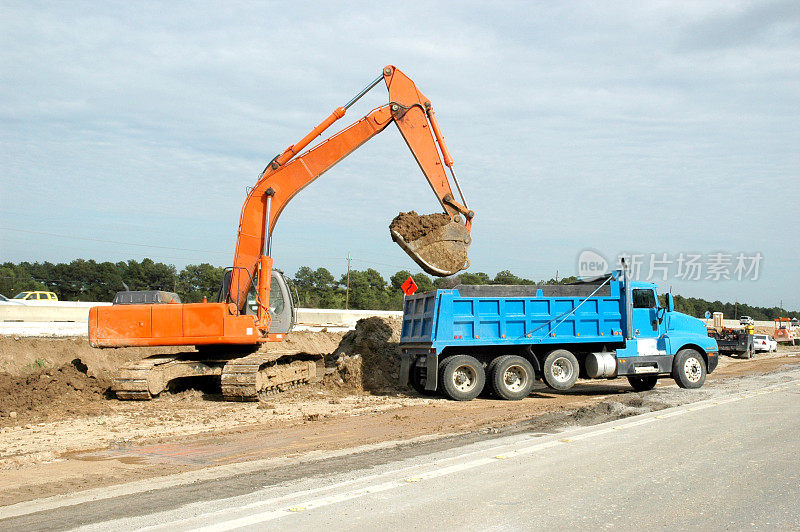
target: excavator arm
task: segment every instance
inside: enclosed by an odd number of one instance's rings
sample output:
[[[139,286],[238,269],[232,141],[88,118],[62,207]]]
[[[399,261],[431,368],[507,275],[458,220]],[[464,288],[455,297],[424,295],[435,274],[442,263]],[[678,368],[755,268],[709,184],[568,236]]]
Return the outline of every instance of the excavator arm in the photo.
[[[450,275],[464,268],[468,262],[466,256],[473,213],[465,204],[459,187],[460,203],[455,200],[445,168],[449,168],[454,181],[458,185],[452,170],[453,161],[448,151],[430,102],[407,76],[393,66],[387,66],[379,77],[345,106],[340,107],[302,139],[272,160],[249,193],[242,208],[228,298],[240,311],[244,306],[252,280],[257,278],[260,307],[258,326],[263,330],[269,326],[269,316],[265,303],[269,301],[271,259],[270,238],[279,217],[289,201],[300,191],[341,160],[394,122],[398,128],[445,212],[452,221],[419,244],[407,241],[393,232],[393,238],[427,271],[435,275]],[[386,81],[390,102],[373,110],[363,118],[306,151],[301,151],[336,121],[344,116],[347,108],[381,80]]]

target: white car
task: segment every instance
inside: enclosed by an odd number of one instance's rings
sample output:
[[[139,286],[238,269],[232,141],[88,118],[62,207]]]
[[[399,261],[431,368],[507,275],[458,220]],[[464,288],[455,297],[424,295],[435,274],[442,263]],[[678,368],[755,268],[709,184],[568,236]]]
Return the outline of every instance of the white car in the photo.
[[[741,316],[740,319],[740,324],[743,325],[749,325],[754,324],[754,321],[752,317],[748,316]]]
[[[761,351],[770,352],[777,351],[777,341],[773,339],[767,335],[754,335],[753,339],[754,347],[754,351]]]
[[[23,304],[19,301],[15,301],[6,297],[1,294],[0,295],[0,304],[21,305]]]

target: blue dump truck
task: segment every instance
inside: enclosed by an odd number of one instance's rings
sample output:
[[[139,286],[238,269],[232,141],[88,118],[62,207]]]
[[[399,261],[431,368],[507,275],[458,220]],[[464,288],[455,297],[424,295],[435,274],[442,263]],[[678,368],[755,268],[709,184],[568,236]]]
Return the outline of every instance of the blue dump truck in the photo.
[[[675,311],[671,293],[666,295],[666,307],[660,307],[656,284],[626,280],[623,269],[595,279],[567,285],[460,285],[454,288],[412,295],[405,298],[401,340],[401,383],[427,395],[441,393],[455,400],[471,400],[483,392],[510,400],[522,399],[530,394],[536,378],[540,377],[550,388],[563,391],[572,387],[578,378],[607,379],[626,376],[634,389],[640,391],[651,390],[660,378],[672,377],[682,388],[699,388],[718,363],[717,342],[708,336],[705,324],[698,319]]]

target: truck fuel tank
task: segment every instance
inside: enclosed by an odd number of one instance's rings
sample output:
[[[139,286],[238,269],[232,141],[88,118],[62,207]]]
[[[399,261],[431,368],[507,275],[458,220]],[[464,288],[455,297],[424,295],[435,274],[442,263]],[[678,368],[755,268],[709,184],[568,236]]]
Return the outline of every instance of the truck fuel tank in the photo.
[[[584,365],[589,378],[615,378],[617,374],[617,362],[615,352],[599,352],[597,353],[591,353],[587,354]]]

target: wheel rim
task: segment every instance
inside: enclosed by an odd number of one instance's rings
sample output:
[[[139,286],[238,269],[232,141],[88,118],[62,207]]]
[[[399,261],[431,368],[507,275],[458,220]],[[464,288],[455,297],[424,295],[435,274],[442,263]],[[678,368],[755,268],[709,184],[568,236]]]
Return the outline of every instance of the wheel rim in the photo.
[[[467,392],[471,390],[475,387],[477,380],[477,374],[471,366],[467,365],[461,365],[454,370],[452,377],[452,381],[454,386],[458,391]]]
[[[560,357],[553,361],[551,370],[554,380],[560,383],[567,382],[572,378],[573,373],[573,369],[572,365],[568,359],[564,357]]]
[[[527,386],[528,378],[528,374],[522,366],[517,365],[513,365],[506,369],[503,375],[503,384],[508,391],[514,392],[518,392],[522,390]]]
[[[684,367],[684,371],[685,375],[690,382],[695,383],[699,381],[702,375],[702,367],[699,361],[696,358],[692,357],[685,361]]]

